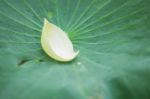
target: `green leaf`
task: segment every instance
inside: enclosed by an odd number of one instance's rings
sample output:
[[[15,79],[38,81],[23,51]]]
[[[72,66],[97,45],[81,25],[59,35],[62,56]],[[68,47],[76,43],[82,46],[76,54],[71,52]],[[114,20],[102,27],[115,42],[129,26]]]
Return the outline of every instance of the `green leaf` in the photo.
[[[149,0],[0,0],[0,99],[150,99],[150,50],[150,13]],[[67,63],[61,63],[54,60],[47,56],[41,48],[40,40],[44,18],[46,18],[52,23],[58,26],[67,33],[72,41],[75,49],[81,50],[77,58],[71,62]]]

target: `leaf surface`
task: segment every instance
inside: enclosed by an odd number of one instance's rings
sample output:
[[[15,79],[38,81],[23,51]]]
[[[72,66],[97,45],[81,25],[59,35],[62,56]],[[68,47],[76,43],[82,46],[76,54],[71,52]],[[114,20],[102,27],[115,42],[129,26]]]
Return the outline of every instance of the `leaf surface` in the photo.
[[[0,99],[150,99],[150,60],[150,13],[149,0],[0,0]],[[40,42],[44,18],[46,18],[52,23],[58,26],[68,34],[76,50],[77,48],[80,52],[77,58],[71,62],[65,63],[57,62],[46,55],[42,49]]]

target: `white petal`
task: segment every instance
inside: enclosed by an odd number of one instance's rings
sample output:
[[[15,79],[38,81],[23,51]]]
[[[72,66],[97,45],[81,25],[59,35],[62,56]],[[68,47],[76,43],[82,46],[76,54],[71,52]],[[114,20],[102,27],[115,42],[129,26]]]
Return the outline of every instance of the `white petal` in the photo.
[[[55,25],[51,23],[49,23],[45,18],[44,22],[43,31],[42,29],[41,43],[43,50],[52,58],[56,60],[65,62],[67,61],[71,61],[73,59],[78,55],[79,51],[75,52],[73,49],[73,46],[71,41],[66,33],[61,29]]]

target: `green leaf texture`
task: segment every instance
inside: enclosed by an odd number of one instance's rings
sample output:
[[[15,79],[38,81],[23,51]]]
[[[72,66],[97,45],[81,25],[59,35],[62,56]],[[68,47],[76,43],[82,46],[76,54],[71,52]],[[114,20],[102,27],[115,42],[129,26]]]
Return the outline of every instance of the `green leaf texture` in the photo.
[[[0,99],[150,99],[150,5],[150,0],[0,0]],[[61,63],[54,60],[47,56],[41,48],[40,39],[44,18],[46,18],[52,23],[58,26],[67,32],[74,45],[75,49],[80,50],[80,53],[76,59],[68,63]]]

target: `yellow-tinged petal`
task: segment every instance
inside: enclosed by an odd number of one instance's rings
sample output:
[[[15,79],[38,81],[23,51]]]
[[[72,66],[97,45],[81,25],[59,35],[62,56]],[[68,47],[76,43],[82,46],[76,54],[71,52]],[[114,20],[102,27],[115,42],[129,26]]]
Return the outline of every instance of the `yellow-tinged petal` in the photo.
[[[52,58],[58,61],[66,62],[69,61],[73,60],[74,58],[78,55],[79,51],[76,52],[74,51],[72,43],[67,34],[61,29],[55,25],[51,23],[49,23],[45,18],[44,22],[43,31],[42,29],[41,43],[43,50]]]

